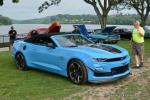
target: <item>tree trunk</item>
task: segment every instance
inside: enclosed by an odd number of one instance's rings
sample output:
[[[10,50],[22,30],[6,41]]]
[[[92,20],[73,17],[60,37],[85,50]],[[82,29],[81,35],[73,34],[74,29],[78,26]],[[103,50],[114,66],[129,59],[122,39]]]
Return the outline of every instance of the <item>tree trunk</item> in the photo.
[[[101,26],[101,30],[102,29],[106,28],[107,22],[107,15],[103,15],[99,17]]]
[[[101,29],[104,29],[105,28],[107,23],[107,19],[108,13],[101,14],[100,11],[96,5],[93,6],[96,13],[98,17],[99,21],[99,22],[101,25]],[[105,12],[106,12],[106,11],[105,10]],[[107,12],[108,12],[108,11],[107,10]]]
[[[147,18],[146,16],[141,16],[141,26],[144,27],[145,27]]]

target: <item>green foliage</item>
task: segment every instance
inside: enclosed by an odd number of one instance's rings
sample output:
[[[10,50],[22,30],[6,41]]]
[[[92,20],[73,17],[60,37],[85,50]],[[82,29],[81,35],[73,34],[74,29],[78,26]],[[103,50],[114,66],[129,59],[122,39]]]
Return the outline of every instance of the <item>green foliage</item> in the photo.
[[[137,15],[111,15],[113,16],[109,16],[108,19],[108,24],[117,25],[132,25],[135,20],[140,20],[140,17]],[[150,22],[147,23],[150,25]]]
[[[116,87],[120,85],[122,86],[116,91],[115,92],[112,88],[112,94],[109,96],[113,96],[111,100],[122,100],[122,97],[125,96],[123,100],[149,100],[150,96],[150,88],[149,84],[150,80],[150,71],[147,67],[148,70],[141,73],[144,69],[137,69],[135,72],[139,71],[140,73],[135,73],[137,74],[141,74],[137,78],[139,79],[130,78],[135,76],[131,76],[128,80],[120,81],[122,80],[118,80],[117,83],[111,82],[113,83],[107,84],[100,84],[90,85],[90,84],[78,86],[72,83],[66,78],[56,75],[41,71],[32,69],[28,71],[25,72],[17,70],[14,61],[11,57],[11,54],[8,52],[1,52],[0,55],[0,98],[3,100],[59,100],[64,98],[62,97],[68,97],[68,96],[77,94],[82,93],[90,89],[90,88],[94,90],[95,88],[101,89],[101,87],[104,87],[104,92],[106,92],[105,87],[109,87],[113,86]],[[150,40],[146,38],[145,43],[145,58],[149,58],[150,56],[150,45],[149,47]],[[129,45],[129,41],[125,40],[119,41],[118,45],[122,47],[127,49],[130,53],[131,55],[131,48]],[[87,97],[88,95],[78,95],[71,99],[72,100],[81,100],[85,96]],[[95,93],[97,92],[89,91],[89,96],[90,94],[91,93]],[[124,84],[125,81],[129,81],[129,82],[126,86],[126,83]],[[142,82],[144,84],[139,84],[138,82]],[[138,95],[139,91],[142,95]],[[141,80],[145,79],[144,80],[144,81]]]
[[[97,17],[93,15],[60,15],[62,14],[55,16],[51,16],[50,20],[51,18],[51,22],[56,21],[60,21],[60,23],[67,24],[78,24],[76,23],[81,24],[87,23],[85,24],[97,23],[98,21]]]
[[[17,21],[13,21],[13,23],[28,24],[50,24],[51,22],[58,21],[62,24],[99,24],[98,17],[95,15],[74,15],[64,14],[66,15],[58,14],[60,15],[45,17],[46,18],[35,19],[29,20]],[[116,25],[132,25],[135,20],[140,20],[140,17],[137,15],[124,15],[121,14],[117,15],[112,15],[108,16],[108,20],[107,24]],[[150,25],[150,17],[147,21],[147,25]]]
[[[4,5],[3,4],[3,0],[0,0],[0,6]]]
[[[150,96],[150,85],[149,87],[150,82],[150,78],[149,75],[150,77],[149,61],[148,59],[150,59],[150,49],[149,42],[150,44],[150,39],[145,39],[145,45],[144,43],[145,47],[145,61],[144,65],[147,65],[145,66],[144,67],[140,69],[134,69],[136,70],[132,71],[133,75],[131,76],[136,78],[133,78],[129,78],[129,80],[128,84],[124,85],[120,88],[118,89],[109,96],[111,96],[109,100],[149,100]],[[130,48],[129,43],[129,41],[119,41],[119,44],[118,45],[128,50],[130,54],[130,55],[132,55],[131,46]],[[133,59],[133,55],[132,57],[132,58]],[[133,62],[134,60],[131,61]],[[134,75],[136,75],[136,77],[135,77],[135,76]]]
[[[14,60],[12,58],[10,53],[8,52],[0,52],[0,81],[0,100],[59,100],[62,98],[78,92],[80,91],[81,92],[88,88],[85,86],[78,86],[74,84],[68,79],[67,78],[41,71],[32,69],[28,71],[25,72],[17,70],[16,67]]]
[[[0,25],[8,25],[12,24],[11,18],[10,20],[8,17],[5,17],[1,15],[0,16]]]
[[[18,3],[20,1],[18,0],[12,0],[13,3]]]
[[[150,0],[126,0],[127,6],[126,7],[132,8],[136,10],[140,17],[142,26],[145,26],[148,19],[148,18],[150,11]]]
[[[4,3],[4,0],[0,0],[0,5],[1,7]],[[18,3],[20,1],[18,0],[12,0],[13,3]]]

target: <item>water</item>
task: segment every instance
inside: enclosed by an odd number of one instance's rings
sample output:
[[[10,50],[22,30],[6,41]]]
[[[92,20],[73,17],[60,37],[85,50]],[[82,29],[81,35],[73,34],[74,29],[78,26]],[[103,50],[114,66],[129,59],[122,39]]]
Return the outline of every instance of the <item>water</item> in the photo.
[[[46,28],[50,26],[49,24],[15,24],[13,25],[18,34],[27,33],[33,29],[38,28]],[[3,25],[5,26],[0,26],[0,35],[8,34],[8,32],[10,29],[11,25]],[[73,30],[73,26],[72,25],[74,24],[62,24],[62,26],[61,31],[64,32],[68,32]],[[100,29],[100,25],[95,25],[89,24],[91,25],[86,25],[87,29]],[[122,27],[132,29],[133,27],[134,26],[126,25],[116,25],[114,26]],[[2,37],[1,39],[0,37],[0,43],[3,41]],[[107,25],[109,26],[113,26],[115,25]],[[147,27],[150,29],[150,26]],[[5,40],[8,41],[8,39]]]
[[[51,25],[45,24],[15,24],[13,25],[15,29],[18,33],[19,34],[23,33],[27,33],[31,30],[37,28],[46,28],[50,26]],[[6,25],[4,26],[0,26],[0,35],[7,34],[8,34],[8,32],[10,29],[11,25]],[[63,24],[61,30],[61,31],[65,32],[63,31],[69,32],[67,31],[72,31],[73,29],[73,28],[72,24]],[[100,27],[100,25],[87,25],[85,26],[89,29],[99,29]]]
[[[50,26],[51,25],[45,24],[15,24],[13,25],[15,29],[16,31],[17,29],[18,34],[25,33],[27,33],[31,30],[37,28],[46,28]],[[10,29],[11,25],[3,25],[5,26],[0,26],[0,35],[7,34],[8,34],[8,32]],[[66,32],[74,30],[73,29],[73,28],[72,24],[62,24],[61,32],[62,30],[63,32],[66,31]],[[95,25],[89,24],[91,25],[86,25],[87,29],[100,29],[100,25]],[[114,25],[116,26],[128,28],[132,28],[134,26],[126,25]],[[111,26],[113,25],[109,25],[107,26]]]
[[[51,25],[45,24],[15,24],[13,25],[15,30],[16,30],[18,34],[27,33],[33,29],[38,28],[46,28],[50,26]],[[0,26],[0,35],[7,35],[10,29],[11,25],[3,25],[5,26]],[[63,32],[68,32],[73,30],[73,26],[70,24],[65,25],[67,24],[64,25],[63,23],[61,30]],[[100,25],[87,25],[85,26],[89,29],[96,29],[94,28],[99,29],[100,27]],[[9,40],[9,38],[8,37],[2,38],[4,37],[0,37],[0,43],[3,43],[3,41],[8,42]]]

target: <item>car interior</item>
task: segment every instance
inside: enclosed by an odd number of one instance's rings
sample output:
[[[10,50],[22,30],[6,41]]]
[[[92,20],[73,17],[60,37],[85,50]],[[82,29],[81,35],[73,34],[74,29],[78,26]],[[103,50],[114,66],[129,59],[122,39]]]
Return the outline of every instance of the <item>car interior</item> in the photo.
[[[34,44],[44,46],[48,46],[46,45],[50,43],[54,45],[55,45],[53,41],[48,37],[44,36],[46,37],[41,36],[43,37],[38,36],[34,36],[31,38],[24,41],[27,42]]]

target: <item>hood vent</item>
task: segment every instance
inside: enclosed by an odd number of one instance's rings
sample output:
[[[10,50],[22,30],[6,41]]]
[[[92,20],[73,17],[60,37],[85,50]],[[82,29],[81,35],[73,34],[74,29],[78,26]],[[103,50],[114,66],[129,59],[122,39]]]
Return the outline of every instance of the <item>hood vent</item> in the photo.
[[[108,51],[109,52],[117,54],[115,53],[121,53],[121,51],[113,47],[105,45],[91,45],[88,47],[96,48]]]

